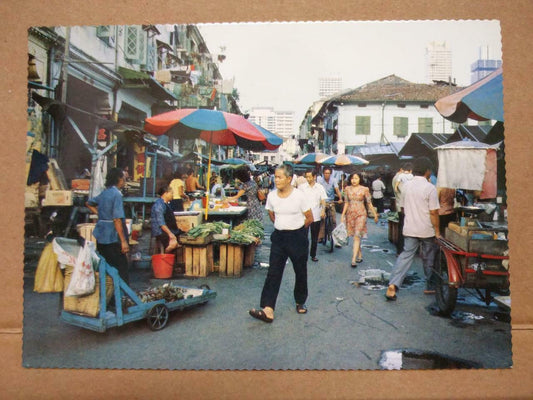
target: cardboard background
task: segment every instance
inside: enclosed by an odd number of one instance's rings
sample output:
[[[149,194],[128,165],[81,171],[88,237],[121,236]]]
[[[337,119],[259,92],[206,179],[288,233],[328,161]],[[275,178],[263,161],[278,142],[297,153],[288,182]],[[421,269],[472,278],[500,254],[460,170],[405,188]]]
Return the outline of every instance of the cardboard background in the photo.
[[[148,399],[166,396],[185,398],[260,398],[264,399],[389,398],[403,399],[450,398],[533,398],[532,364],[533,308],[528,288],[532,281],[533,231],[528,224],[531,184],[527,179],[531,171],[529,107],[532,103],[533,39],[533,2],[526,0],[447,0],[362,0],[354,1],[282,0],[237,2],[229,0],[185,2],[181,1],[69,0],[26,1],[4,0],[0,5],[2,20],[0,75],[0,98],[3,114],[0,124],[2,138],[0,192],[3,236],[0,245],[0,261],[2,288],[0,296],[0,352],[2,359],[0,377],[0,398],[111,398]],[[513,368],[508,370],[410,371],[177,371],[25,369],[21,366],[22,342],[22,300],[24,161],[26,133],[26,90],[27,30],[30,26],[119,24],[321,20],[416,20],[420,19],[497,19],[501,21],[503,48],[505,118],[512,275],[511,280],[512,302]]]

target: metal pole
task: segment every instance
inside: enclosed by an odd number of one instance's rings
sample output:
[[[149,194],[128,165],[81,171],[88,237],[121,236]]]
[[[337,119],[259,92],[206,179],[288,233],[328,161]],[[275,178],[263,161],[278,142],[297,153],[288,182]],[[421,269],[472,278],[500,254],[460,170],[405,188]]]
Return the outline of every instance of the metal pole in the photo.
[[[61,89],[61,102],[66,103],[67,92],[68,72],[69,53],[70,43],[70,39],[71,27],[67,25],[66,29],[65,40],[65,47],[63,60],[62,65],[61,74],[62,78]]]

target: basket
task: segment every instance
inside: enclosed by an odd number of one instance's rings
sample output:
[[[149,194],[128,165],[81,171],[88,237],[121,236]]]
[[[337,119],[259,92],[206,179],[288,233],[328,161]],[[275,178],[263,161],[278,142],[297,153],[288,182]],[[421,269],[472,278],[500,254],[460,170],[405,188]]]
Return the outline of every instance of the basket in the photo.
[[[172,277],[175,258],[175,254],[156,254],[152,256],[152,267],[155,278],[160,279],[167,279]]]

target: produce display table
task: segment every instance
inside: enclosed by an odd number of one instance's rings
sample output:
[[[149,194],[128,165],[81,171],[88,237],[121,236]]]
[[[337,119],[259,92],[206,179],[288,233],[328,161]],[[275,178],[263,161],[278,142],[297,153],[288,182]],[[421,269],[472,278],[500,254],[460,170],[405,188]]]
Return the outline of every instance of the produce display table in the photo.
[[[225,243],[221,242],[219,246],[220,251],[219,268],[219,276],[224,277],[240,277],[242,271],[244,260],[244,246],[230,243]]]
[[[233,206],[228,208],[215,210],[209,210],[207,216],[207,221],[222,221],[234,226],[237,220],[245,215],[247,211],[247,207],[241,206]],[[203,214],[203,220],[205,220],[205,210],[202,210]]]

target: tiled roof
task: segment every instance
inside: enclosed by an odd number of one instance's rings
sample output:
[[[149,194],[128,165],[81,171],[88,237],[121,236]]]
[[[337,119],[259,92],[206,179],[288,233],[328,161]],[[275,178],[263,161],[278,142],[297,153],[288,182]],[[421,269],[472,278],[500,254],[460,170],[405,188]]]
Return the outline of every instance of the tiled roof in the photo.
[[[386,77],[364,85],[335,97],[330,100],[341,102],[381,102],[385,100],[388,102],[434,102],[441,98],[463,89],[464,88],[450,85],[425,84],[413,83],[394,75],[390,75]]]

